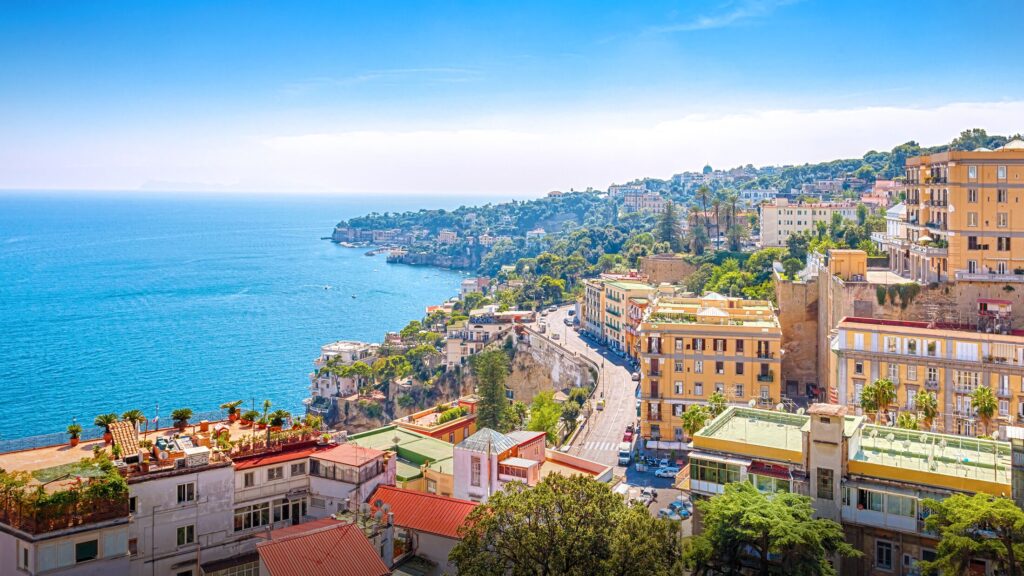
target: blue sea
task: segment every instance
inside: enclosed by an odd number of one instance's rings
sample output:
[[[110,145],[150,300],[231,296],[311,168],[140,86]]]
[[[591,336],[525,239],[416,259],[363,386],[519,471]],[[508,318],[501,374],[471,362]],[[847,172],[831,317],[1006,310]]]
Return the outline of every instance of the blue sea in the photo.
[[[424,307],[455,296],[462,273],[385,263],[384,256],[365,257],[365,249],[343,248],[323,239],[338,221],[369,212],[457,206],[472,199],[431,199],[404,197],[151,197],[0,193],[0,440],[62,431],[75,417],[88,431],[96,414],[137,408],[166,422],[172,409],[186,407],[205,413],[232,399],[258,403],[265,399],[294,413],[301,413],[312,364],[321,344],[340,339],[375,341],[423,315]]]

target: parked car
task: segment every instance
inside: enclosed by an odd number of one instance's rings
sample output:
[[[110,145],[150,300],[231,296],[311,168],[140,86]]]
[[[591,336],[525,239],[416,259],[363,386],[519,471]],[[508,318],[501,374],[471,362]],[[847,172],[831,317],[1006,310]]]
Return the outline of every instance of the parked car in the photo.
[[[557,333],[553,333],[552,335],[552,339],[557,341],[558,340],[560,339],[560,335]]]
[[[672,520],[682,520],[683,518],[673,510],[667,508],[663,508],[658,511],[658,518],[666,518]]]
[[[641,377],[640,373],[638,372],[633,372],[631,376],[632,380],[635,381],[640,381]]]
[[[569,315],[567,316],[574,316],[576,312],[575,311],[574,309],[570,309],[567,314]]]
[[[679,473],[680,469],[675,466],[666,466],[660,468],[655,471],[655,476],[658,477],[669,478],[673,478]]]
[[[659,460],[658,459],[657,466],[660,468],[670,467],[670,463],[667,458],[663,458]]]
[[[605,401],[604,399],[600,399],[597,403],[596,408],[598,410],[603,410],[605,406]]]
[[[553,305],[548,308],[548,312],[556,312],[558,307]]]
[[[542,318],[543,317],[548,315],[548,311],[547,310],[543,310],[541,313]]]

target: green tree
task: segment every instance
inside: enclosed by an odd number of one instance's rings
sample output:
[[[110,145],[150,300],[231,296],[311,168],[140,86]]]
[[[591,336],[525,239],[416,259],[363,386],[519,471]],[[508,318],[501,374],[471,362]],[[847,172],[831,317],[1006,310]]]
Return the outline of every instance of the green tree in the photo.
[[[796,275],[804,268],[804,263],[796,258],[791,257],[783,261],[782,264],[784,272],[787,278],[791,280],[796,279]]]
[[[909,412],[900,412],[897,417],[896,426],[903,429],[912,430],[919,430],[919,421],[917,416]]]
[[[575,429],[580,411],[579,405],[571,402],[567,402],[561,406],[561,417],[566,431],[570,432]]]
[[[415,339],[424,328],[421,322],[416,320],[412,320],[400,331],[400,335],[403,341],[411,341]]]
[[[547,437],[547,442],[552,444],[558,442],[557,426],[562,413],[562,406],[553,400],[553,392],[549,391],[545,391],[536,395],[533,400],[530,407],[530,417],[526,428],[531,431],[545,432]]]
[[[691,251],[696,255],[703,255],[709,242],[709,234],[706,220],[696,206],[691,208],[690,239]]]
[[[938,406],[937,399],[934,393],[921,389],[915,394],[914,401],[915,407],[919,415],[922,423],[926,429],[931,429],[932,424],[938,413]]]
[[[890,405],[896,401],[896,394],[895,387],[892,381],[883,378],[875,381],[864,386],[861,393],[860,403],[862,410],[866,413],[874,413],[876,422],[883,424],[885,423],[887,410]]]
[[[845,541],[842,526],[831,520],[814,518],[814,512],[808,497],[791,493],[780,492],[772,495],[761,493],[749,482],[726,484],[723,494],[698,502],[697,507],[703,515],[703,531],[692,538],[684,554],[685,565],[697,574],[740,574],[743,558],[747,557],[758,562],[759,574],[768,575],[773,571],[790,575],[832,575],[837,573],[829,561],[833,554],[854,558],[861,554]],[[769,555],[778,556],[778,561],[771,562]]]
[[[717,417],[720,414],[725,411],[727,404],[725,396],[720,392],[716,390],[709,398],[708,403],[708,408],[711,418]]]
[[[983,427],[983,433],[987,436],[992,419],[998,411],[998,400],[992,390],[987,386],[983,386],[975,389],[971,394],[971,406],[977,413]]]
[[[670,201],[666,204],[665,210],[659,216],[656,228],[656,236],[659,241],[668,243],[672,252],[678,252],[682,249],[681,242],[681,232],[678,214],[674,203]]]
[[[132,409],[123,413],[121,417],[122,421],[130,422],[138,431],[141,424],[146,423],[146,418],[142,411],[138,409]]]
[[[684,430],[688,436],[692,438],[696,433],[702,429],[710,418],[710,413],[707,407],[700,405],[691,405],[683,412],[682,419],[682,423]]]
[[[681,555],[677,524],[672,521],[653,518],[644,507],[627,505],[622,497],[613,493],[609,485],[581,475],[567,476],[551,474],[532,488],[517,482],[508,484],[471,513],[461,533],[462,539],[453,549],[449,557],[462,576],[630,576],[679,574],[678,565]]]
[[[470,358],[470,365],[478,383],[477,387],[479,396],[477,424],[479,428],[491,428],[499,431],[504,429],[503,424],[507,422],[505,414],[508,409],[508,403],[505,392],[505,382],[509,372],[509,359],[506,353],[499,348],[488,348]]]
[[[805,232],[805,233],[794,234],[789,236],[786,241],[787,247],[790,257],[794,258],[800,261],[805,261],[808,252],[810,241],[810,234]]]
[[[996,572],[1013,576],[1024,574],[1024,567],[1020,566],[1024,558],[1024,512],[1012,500],[980,493],[970,496],[955,494],[943,500],[924,499],[921,506],[930,513],[925,520],[926,529],[939,534],[939,544],[935,561],[921,563],[922,573],[927,574],[968,574],[972,559],[987,559],[995,564]]]

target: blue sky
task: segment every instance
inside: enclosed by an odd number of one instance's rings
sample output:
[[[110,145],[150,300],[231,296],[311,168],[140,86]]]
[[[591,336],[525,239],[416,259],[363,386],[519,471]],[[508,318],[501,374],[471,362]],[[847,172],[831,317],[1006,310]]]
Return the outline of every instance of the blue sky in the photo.
[[[1021,2],[871,2],[731,0],[714,2],[421,2],[4,2],[0,15],[0,188],[176,189],[224,191],[463,192],[535,195],[552,188],[595,186],[639,176],[663,176],[699,165],[814,161],[891,146],[912,138],[929,144],[947,140],[963,128],[978,125],[1000,133],[1021,131],[1022,68],[1011,47],[1024,11]]]

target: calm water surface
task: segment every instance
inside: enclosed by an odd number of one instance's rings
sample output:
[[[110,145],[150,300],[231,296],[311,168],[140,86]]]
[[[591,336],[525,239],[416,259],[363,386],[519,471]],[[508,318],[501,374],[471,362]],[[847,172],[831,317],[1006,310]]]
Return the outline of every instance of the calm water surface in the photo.
[[[95,414],[138,408],[151,418],[158,412],[164,422],[172,409],[186,406],[198,411],[214,410],[224,401],[269,399],[278,407],[301,413],[313,359],[322,343],[338,339],[380,341],[385,331],[396,330],[423,314],[424,307],[455,295],[461,275],[455,272],[386,264],[384,257],[366,257],[363,250],[342,248],[322,239],[339,220],[368,212],[436,207],[454,208],[467,199],[379,198],[139,198],[68,195],[29,196],[6,193],[0,201],[0,440],[61,431],[74,417],[89,430]]]

